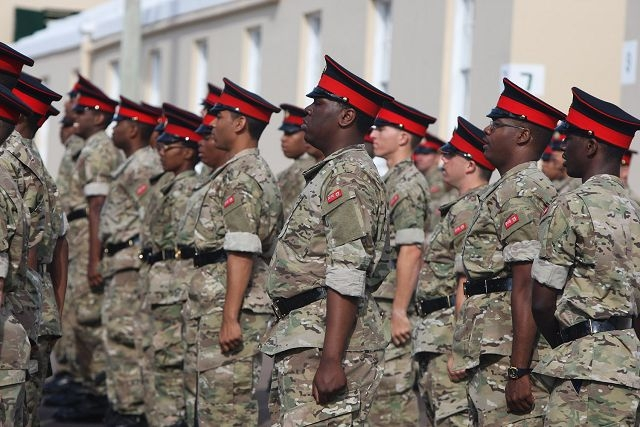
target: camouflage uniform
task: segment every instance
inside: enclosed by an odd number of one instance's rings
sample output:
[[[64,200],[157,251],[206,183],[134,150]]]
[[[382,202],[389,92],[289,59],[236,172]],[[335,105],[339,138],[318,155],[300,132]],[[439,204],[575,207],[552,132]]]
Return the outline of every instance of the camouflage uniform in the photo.
[[[424,174],[429,186],[430,199],[429,206],[429,210],[430,218],[428,228],[428,235],[434,230],[441,218],[439,210],[441,206],[457,199],[457,192],[458,191],[444,183],[441,171],[439,165],[435,165]],[[425,238],[430,239],[429,235]]]
[[[88,266],[89,238],[88,221],[85,217],[70,221],[68,235],[69,253],[69,279],[72,283],[74,305],[77,322],[74,326],[77,349],[77,360],[81,375],[88,386],[97,393],[105,394],[104,376],[106,355],[103,343],[101,317],[101,308],[104,293],[103,289],[94,289],[90,287],[87,276]],[[88,197],[108,195],[111,180],[111,173],[123,160],[123,154],[114,147],[110,139],[104,131],[100,131],[88,138],[76,161],[70,181],[62,198],[62,204],[67,214],[88,209]]]
[[[335,152],[304,173],[307,185],[299,197],[293,211],[279,235],[269,273],[268,290],[270,298],[291,297],[318,287],[328,287],[342,294],[359,298],[358,320],[348,342],[343,366],[347,375],[347,392],[338,396],[337,400],[327,405],[317,405],[311,394],[311,382],[317,369],[325,335],[326,298],[292,311],[271,328],[261,349],[264,353],[275,356],[275,368],[277,372],[282,426],[309,425],[320,422],[333,425],[364,425],[383,372],[383,352],[390,338],[384,327],[380,311],[371,294],[385,277],[380,274],[388,233],[388,209],[386,192],[375,167],[362,145],[348,147]]]
[[[74,284],[75,278],[71,276],[71,270],[69,273],[64,307],[66,307],[62,314],[61,322],[62,328],[62,336],[56,343],[53,351],[60,371],[71,373],[75,377],[79,377],[79,373],[76,358],[76,343],[74,331],[74,326],[76,322],[74,297],[75,293]],[[58,171],[58,177],[56,183],[58,190],[58,195],[60,206],[65,213],[69,213],[71,207],[68,202],[69,188],[76,162],[82,149],[85,145],[85,140],[76,135],[71,135],[65,143],[65,150]],[[71,243],[69,241],[69,252],[73,251]],[[82,279],[86,281],[86,267]]]
[[[420,366],[419,389],[427,407],[427,413],[434,426],[469,426],[466,381],[453,382],[448,378],[447,361],[450,353],[453,336],[455,304],[454,306],[436,311],[420,318],[414,329],[413,353]],[[434,231],[424,257],[424,264],[420,274],[416,296],[427,300],[456,294],[458,275],[464,275],[461,256],[464,238],[479,205],[478,196],[486,187],[482,186],[470,191],[455,201],[444,205],[440,208],[443,218]]]
[[[637,273],[640,269],[640,250],[638,244],[640,233],[640,206],[627,198],[621,180],[611,175],[594,175],[578,189],[557,198],[541,221],[540,232],[541,250],[533,265],[532,276],[539,282],[559,291],[555,315],[562,329],[586,320],[595,319],[603,320],[616,316],[636,317],[640,282]],[[551,395],[545,418],[545,425],[637,425],[637,412],[640,399],[640,363],[638,359],[640,344],[633,328],[593,334],[565,343],[548,352],[538,364],[534,372],[556,378],[556,386]],[[575,388],[570,380],[582,380],[582,387]]]
[[[106,351],[107,394],[113,409],[121,414],[138,415],[143,414],[143,389],[139,361],[142,355],[136,351],[134,339],[138,326],[136,321],[143,297],[139,282],[140,250],[139,233],[150,191],[150,179],[162,172],[159,156],[153,148],[147,146],[136,151],[121,164],[112,174],[112,182],[100,216],[100,240],[104,247],[127,242],[128,246],[112,254],[105,254],[102,259],[101,269],[106,288],[102,309],[102,317],[104,344]]]
[[[145,387],[145,411],[149,424],[155,426],[172,426],[185,419],[183,368],[185,350],[181,332],[182,319],[181,310],[186,300],[187,282],[184,277],[189,277],[193,266],[191,262],[174,259],[159,260],[149,267],[148,263],[140,272],[141,287],[144,291],[143,311],[149,316],[147,321],[149,342],[145,352],[147,371],[143,371],[143,379]],[[178,225],[184,216],[187,201],[200,179],[194,170],[188,170],[176,176],[172,173],[165,173],[154,186],[152,197],[149,202],[141,236],[142,246],[153,254],[164,250],[174,250]],[[177,267],[181,263],[188,263],[187,272]]]
[[[291,165],[277,175],[277,181],[280,191],[282,199],[284,218],[288,218],[298,197],[304,188],[306,184],[303,173],[305,171],[315,164],[316,160],[305,152],[303,155],[293,161]]]
[[[0,425],[11,427],[15,426],[20,427],[24,425],[26,412],[25,382],[29,364],[31,347],[26,328],[13,314],[23,312],[24,303],[30,296],[25,291],[29,228],[28,214],[17,187],[12,177],[4,169],[0,167],[0,277],[4,278],[4,300],[0,309],[0,323],[2,338],[0,349]]]
[[[385,187],[387,191],[390,216],[390,241],[392,249],[392,259],[396,260],[401,245],[417,245],[421,247],[425,239],[425,230],[428,224],[429,212],[429,193],[427,181],[414,165],[409,158],[395,165],[384,178]],[[385,353],[385,368],[383,377],[369,415],[370,422],[374,425],[416,426],[418,420],[419,410],[416,396],[413,390],[416,384],[417,372],[411,358],[411,341],[397,348],[391,341],[387,346]],[[393,301],[396,288],[396,270],[394,266],[378,290],[373,294],[385,317],[385,327],[389,329]],[[409,317],[412,323],[416,321],[412,303],[408,308]]]
[[[511,276],[510,263],[519,262],[532,262],[540,247],[537,237],[538,222],[542,211],[557,194],[548,178],[537,169],[535,162],[527,162],[514,167],[486,189],[479,197],[480,208],[476,212],[468,230],[463,246],[462,259],[467,278],[471,280],[480,279],[507,278]],[[480,425],[505,425],[511,423],[522,423],[526,425],[539,425],[548,399],[548,390],[532,376],[533,395],[536,401],[533,411],[523,416],[507,413],[505,396],[506,376],[513,339],[512,332],[510,292],[496,292],[471,296],[465,300],[460,313],[460,321],[454,330],[453,351],[455,369],[472,369],[468,392],[472,407],[472,415]],[[548,346],[544,338],[540,337],[532,355],[532,367],[537,363],[539,351]]]
[[[257,421],[257,403],[253,398],[259,357],[258,344],[266,329],[271,310],[265,287],[268,262],[272,253],[276,235],[282,225],[282,205],[275,179],[265,161],[260,157],[257,149],[246,149],[237,154],[212,173],[210,182],[198,189],[188,203],[185,230],[194,229],[195,246],[199,252],[223,250],[255,254],[252,276],[244,299],[240,316],[243,344],[241,350],[232,354],[223,354],[218,343],[218,335],[222,322],[222,313],[225,299],[227,273],[224,259],[199,267],[191,279],[185,311],[187,325],[197,319],[196,343],[197,347],[197,420],[203,425],[212,425],[223,420],[234,420],[234,424],[256,425]]]
[[[582,183],[581,179],[577,178],[574,178],[567,176],[564,178],[559,180],[555,180],[551,181],[556,190],[558,194],[563,194],[574,190],[579,187]]]

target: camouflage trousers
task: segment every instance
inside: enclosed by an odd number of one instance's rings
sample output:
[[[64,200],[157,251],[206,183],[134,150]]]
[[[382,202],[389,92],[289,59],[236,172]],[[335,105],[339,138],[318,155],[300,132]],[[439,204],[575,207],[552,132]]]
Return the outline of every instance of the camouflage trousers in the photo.
[[[530,427],[543,425],[543,415],[549,399],[549,387],[536,376],[531,375],[532,391],[535,401],[533,410],[527,414],[519,415],[508,412],[505,397],[505,391],[507,380],[507,370],[510,365],[509,357],[500,355],[483,355],[477,368],[471,371],[468,388],[470,418],[475,426],[507,426]]]
[[[200,425],[236,425],[249,426],[258,425],[258,405],[255,399],[255,388],[260,377],[261,357],[258,347],[261,338],[265,333],[270,315],[253,313],[243,309],[240,318],[243,340],[243,347],[233,354],[223,354],[218,343],[218,336],[222,321],[222,312],[204,315],[199,319],[196,339],[197,343],[197,373],[196,418]]]
[[[170,305],[157,305],[149,308],[150,320],[148,334],[150,341],[149,345],[145,350],[145,367],[144,371],[145,399],[145,411],[148,423],[152,426],[171,426],[177,424],[185,419],[185,403],[183,369],[185,349],[181,333],[182,326],[181,317],[182,304],[174,304]]]
[[[55,344],[53,350],[53,354],[58,366],[58,371],[69,373],[75,380],[80,380],[80,376],[79,369],[77,365],[76,344],[74,331],[74,327],[77,322],[74,308],[76,303],[73,299],[73,291],[70,282],[65,295],[64,307],[61,318],[62,336]]]
[[[275,356],[275,369],[277,373],[277,382],[280,405],[280,426],[285,427],[315,425],[336,427],[347,426],[366,426],[368,416],[384,371],[383,365],[384,351],[362,352],[347,352],[342,364],[347,378],[347,389],[336,400],[326,405],[318,405],[312,395],[312,383],[320,362],[321,349],[313,348],[302,348],[281,353]]]
[[[141,336],[136,330],[139,326],[137,322],[138,313],[141,309],[142,296],[139,287],[139,275],[137,270],[121,270],[108,279],[102,311],[103,337],[106,356],[107,397],[114,410],[123,414],[140,415],[144,413],[144,392],[142,381],[140,362],[142,355],[136,345],[136,337]]]
[[[183,371],[184,390],[185,414],[187,425],[190,427],[194,427],[196,418],[196,400],[198,379],[197,362],[197,341],[198,319],[187,319],[183,314],[182,334],[182,338],[185,348]]]
[[[29,379],[26,384],[26,396],[27,422],[25,425],[29,427],[36,427],[40,425],[39,412],[40,403],[41,403],[44,382],[50,373],[49,366],[50,358],[54,344],[55,344],[59,337],[44,336],[39,338],[37,347],[32,345],[31,359],[37,366],[37,372],[29,376]]]
[[[470,425],[468,410],[467,387],[466,379],[456,383],[450,380],[447,369],[448,354],[426,353],[420,353],[415,357],[419,362],[419,372],[418,383],[420,394],[426,405],[428,417],[432,426],[437,427],[445,426],[449,427],[464,427]]]
[[[0,309],[0,334],[1,338],[0,345],[0,425],[4,427],[22,427],[26,422],[26,407],[25,384],[26,376],[29,365],[31,346],[25,329],[11,313],[6,303]]]
[[[556,385],[551,394],[544,418],[544,426],[551,426],[561,425],[570,427],[587,426],[637,426],[639,422],[638,415],[640,396],[640,390],[620,385],[583,380],[579,384],[578,391],[571,380],[558,380]]]

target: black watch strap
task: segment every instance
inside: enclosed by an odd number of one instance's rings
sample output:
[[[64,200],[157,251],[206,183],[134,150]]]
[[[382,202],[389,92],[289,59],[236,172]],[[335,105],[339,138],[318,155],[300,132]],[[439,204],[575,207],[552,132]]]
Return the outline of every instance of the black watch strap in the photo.
[[[518,379],[525,375],[531,374],[532,370],[533,369],[527,368],[526,368],[509,367],[507,371],[508,378],[511,379]]]

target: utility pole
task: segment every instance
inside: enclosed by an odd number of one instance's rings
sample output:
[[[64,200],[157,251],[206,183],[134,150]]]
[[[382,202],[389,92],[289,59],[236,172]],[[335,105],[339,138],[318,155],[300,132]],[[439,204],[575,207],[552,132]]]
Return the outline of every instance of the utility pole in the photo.
[[[137,102],[141,99],[141,93],[140,89],[141,83],[140,67],[141,53],[141,41],[142,31],[140,17],[140,0],[125,0],[125,9],[123,19],[123,24],[120,54],[121,61],[120,68],[120,82],[121,94]]]

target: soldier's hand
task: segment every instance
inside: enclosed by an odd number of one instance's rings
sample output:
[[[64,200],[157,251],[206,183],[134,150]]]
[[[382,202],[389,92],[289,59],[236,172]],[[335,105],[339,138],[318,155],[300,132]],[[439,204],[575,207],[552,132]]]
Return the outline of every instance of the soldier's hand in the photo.
[[[219,343],[223,354],[237,351],[241,349],[243,341],[241,327],[238,320],[224,319],[221,326],[219,336]]]
[[[391,314],[391,329],[392,341],[395,346],[399,347],[405,344],[410,340],[411,336],[411,332],[412,328],[411,323],[407,315],[406,311],[402,310],[393,310]]]
[[[535,400],[532,391],[530,375],[525,375],[517,379],[509,379],[507,382],[505,393],[508,411],[517,414],[522,414],[530,412],[533,409]]]
[[[453,355],[449,353],[448,357],[447,366],[448,375],[451,380],[455,382],[460,381],[466,378],[467,374],[465,369],[459,370],[454,370],[454,364]]]
[[[313,380],[312,390],[312,394],[317,404],[325,404],[330,402],[335,399],[336,394],[345,389],[347,384],[345,373],[340,360],[332,361],[326,361],[322,358]]]
[[[103,283],[103,279],[101,275],[98,271],[97,264],[90,261],[88,267],[88,277],[89,285],[93,288],[97,288],[101,287]]]

